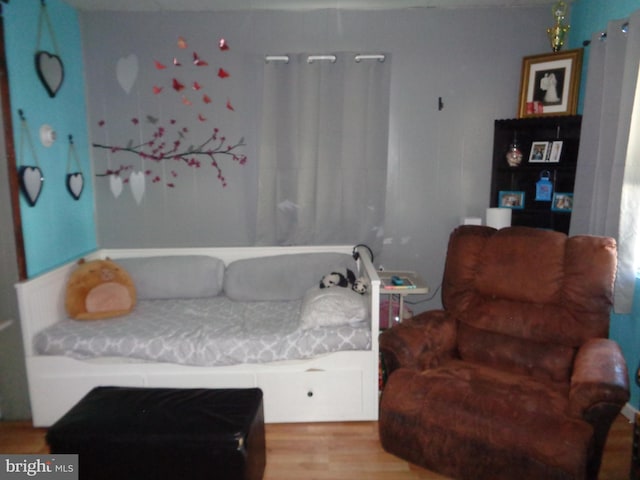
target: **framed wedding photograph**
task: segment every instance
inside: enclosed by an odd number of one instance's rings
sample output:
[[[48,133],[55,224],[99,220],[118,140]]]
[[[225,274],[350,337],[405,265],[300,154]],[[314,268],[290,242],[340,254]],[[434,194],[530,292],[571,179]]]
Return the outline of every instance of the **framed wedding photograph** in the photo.
[[[573,204],[573,193],[560,193],[556,192],[555,194],[554,192],[551,208],[552,211],[563,212],[571,212]]]
[[[557,115],[575,115],[577,111],[583,49],[575,49],[554,53],[528,56],[523,58],[520,91],[518,118]]]
[[[520,209],[524,209],[525,203],[525,191],[500,191],[499,194],[498,206],[503,208]]]
[[[561,153],[562,149],[563,143],[562,141],[552,141],[551,144],[548,161],[552,163],[556,163],[560,162]]]
[[[545,141],[534,141],[532,144],[529,157],[529,162],[535,163],[542,162],[547,162],[547,155],[549,147],[549,142]]]

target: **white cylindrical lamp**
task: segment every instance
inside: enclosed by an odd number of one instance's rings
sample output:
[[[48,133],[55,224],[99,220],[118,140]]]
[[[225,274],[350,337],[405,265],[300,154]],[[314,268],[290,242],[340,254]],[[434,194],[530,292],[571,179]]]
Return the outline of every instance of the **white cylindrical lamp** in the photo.
[[[511,226],[512,210],[508,208],[487,208],[486,213],[486,225],[498,229],[499,229]]]

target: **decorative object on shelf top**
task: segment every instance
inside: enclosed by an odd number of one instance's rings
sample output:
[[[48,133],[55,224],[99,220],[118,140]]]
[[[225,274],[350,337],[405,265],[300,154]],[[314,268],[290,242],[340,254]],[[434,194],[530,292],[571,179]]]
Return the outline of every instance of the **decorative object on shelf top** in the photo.
[[[521,161],[522,161],[523,155],[519,147],[516,134],[514,133],[513,141],[509,146],[509,148],[506,154],[506,158],[508,165],[512,167],[516,167],[520,165]]]
[[[559,1],[552,6],[552,13],[555,19],[555,26],[547,28],[547,34],[549,38],[553,52],[557,52],[560,51],[564,44],[564,40],[566,33],[570,30],[570,25],[563,23],[567,12],[567,4],[563,1]]]
[[[518,116],[520,118],[541,116],[575,115],[577,109],[583,49],[575,49],[557,53],[532,55],[523,58]]]

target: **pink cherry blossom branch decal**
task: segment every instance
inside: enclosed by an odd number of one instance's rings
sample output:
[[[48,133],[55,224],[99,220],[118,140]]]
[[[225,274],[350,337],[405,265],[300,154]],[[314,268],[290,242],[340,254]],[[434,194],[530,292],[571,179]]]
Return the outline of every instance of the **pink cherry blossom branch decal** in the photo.
[[[227,184],[219,160],[225,158],[245,166],[247,159],[246,155],[237,151],[246,145],[243,136],[236,143],[230,143],[217,128],[214,128],[210,136],[197,145],[184,146],[183,141],[189,130],[185,127],[176,129],[177,138],[172,141],[167,139],[167,130],[162,126],[158,126],[152,134],[152,138],[136,145],[131,140],[124,146],[93,143],[94,148],[109,150],[112,155],[121,154],[133,154],[143,160],[159,163],[165,161],[177,161],[183,163],[191,168],[200,168],[204,165],[203,160],[207,160],[209,164],[216,172],[217,178],[224,188]],[[97,173],[95,177],[107,177],[114,175],[124,177],[123,182],[128,183],[128,176],[133,170],[133,165],[122,165],[115,169],[108,169],[101,173]],[[151,169],[146,169],[144,173],[149,177],[154,184],[160,182],[160,176],[155,174]],[[171,170],[171,177],[175,179],[178,175],[175,170]],[[172,181],[166,185],[174,188],[176,182]],[[105,122],[101,120],[99,126],[104,126]],[[170,123],[174,125],[175,121],[171,119]]]

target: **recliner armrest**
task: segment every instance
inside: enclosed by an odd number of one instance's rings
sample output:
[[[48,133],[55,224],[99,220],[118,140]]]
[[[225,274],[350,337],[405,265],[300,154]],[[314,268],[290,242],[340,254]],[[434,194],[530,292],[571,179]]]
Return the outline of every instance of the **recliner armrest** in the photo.
[[[613,340],[602,338],[594,338],[583,344],[576,355],[570,389],[569,404],[569,411],[571,415],[584,417],[592,407],[596,407],[604,403],[622,406],[629,400],[629,379],[625,360],[617,343]]]
[[[457,321],[443,310],[433,310],[425,312],[392,327],[381,334],[379,346],[386,367],[389,374],[400,367],[418,369],[422,369],[439,365],[442,361],[457,356],[456,351]]]

